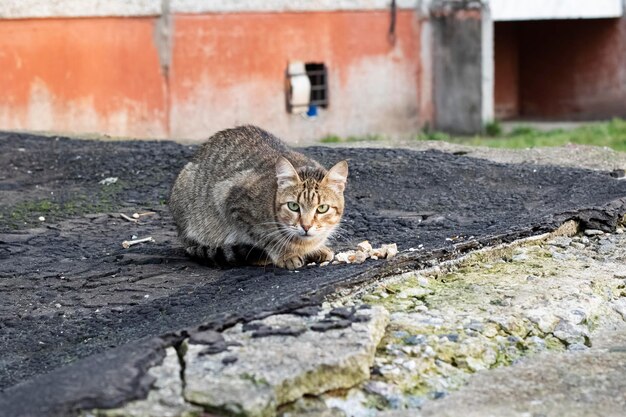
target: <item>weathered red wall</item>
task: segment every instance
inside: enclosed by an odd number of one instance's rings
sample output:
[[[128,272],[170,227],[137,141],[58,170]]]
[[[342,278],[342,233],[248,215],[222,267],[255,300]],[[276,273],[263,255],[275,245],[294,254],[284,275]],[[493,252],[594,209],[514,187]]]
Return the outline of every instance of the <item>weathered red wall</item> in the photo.
[[[513,46],[515,41],[509,41],[507,36],[516,32],[519,48],[519,115],[525,118],[542,119],[565,119],[580,120],[603,119],[619,116],[626,117],[626,19],[596,19],[592,20],[573,20],[502,23],[496,25],[496,45],[508,42]],[[496,104],[504,107],[508,97],[513,97],[512,81],[506,79],[509,61],[499,58],[496,48]],[[499,83],[498,74],[502,77]]]
[[[91,18],[77,19],[0,20],[0,129],[25,129],[76,132],[102,132],[121,135],[154,136],[165,136],[167,131],[166,84],[162,73],[154,40],[155,18]]]
[[[373,133],[408,134],[417,130],[421,121],[428,121],[430,107],[420,92],[429,78],[423,74],[420,61],[420,23],[414,11],[398,11],[396,44],[392,45],[388,39],[390,13],[382,10],[290,13],[237,13],[172,16],[170,44],[160,34],[157,18],[61,18],[0,21],[0,129],[23,129],[74,132],[97,132],[124,136],[202,139],[217,130],[244,123],[257,123],[295,142],[331,134],[350,135]],[[329,70],[330,106],[314,121],[287,114],[285,106],[285,70],[289,60],[325,62]]]
[[[396,45],[392,45],[387,38],[390,16],[388,11],[342,11],[336,12],[215,14],[211,15],[179,15],[174,17],[174,29],[171,88],[172,100],[172,132],[174,136],[195,138],[205,136],[226,126],[244,123],[257,123],[296,142],[302,138],[320,137],[327,134],[405,133],[418,130],[420,115],[418,99],[420,67],[419,58],[420,24],[413,11],[398,11]],[[329,69],[330,106],[315,122],[285,113],[285,68],[290,60],[324,62]]]
[[[519,106],[519,57],[518,34],[518,26],[505,23],[495,23],[494,28],[494,49],[495,71],[494,106],[496,119],[504,120],[517,117],[520,111]]]

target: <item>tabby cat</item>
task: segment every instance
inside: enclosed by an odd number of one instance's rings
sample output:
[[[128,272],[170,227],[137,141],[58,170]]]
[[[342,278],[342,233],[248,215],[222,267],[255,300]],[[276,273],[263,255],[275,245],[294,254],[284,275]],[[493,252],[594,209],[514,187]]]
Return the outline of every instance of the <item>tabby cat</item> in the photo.
[[[348,174],[348,164],[343,160],[327,170],[315,161],[291,149],[273,135],[255,126],[243,126],[218,132],[201,146],[193,158],[179,174],[172,188],[169,205],[178,229],[179,236],[188,254],[212,264],[221,265],[249,264],[260,265],[272,264],[292,270],[311,262],[332,261],[334,254],[325,244],[340,222],[344,209],[344,192]]]

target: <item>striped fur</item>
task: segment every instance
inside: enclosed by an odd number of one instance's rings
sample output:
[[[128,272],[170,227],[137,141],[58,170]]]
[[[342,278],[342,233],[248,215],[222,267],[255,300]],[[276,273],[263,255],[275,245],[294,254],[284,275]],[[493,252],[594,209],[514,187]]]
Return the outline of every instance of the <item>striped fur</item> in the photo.
[[[276,137],[257,127],[244,126],[217,133],[201,146],[193,158],[178,175],[171,192],[169,206],[177,226],[180,239],[189,255],[209,265],[233,265],[242,264],[263,265],[271,263],[284,268],[295,269],[310,261],[323,261],[332,259],[333,254],[324,244],[340,222],[344,207],[343,193],[348,173],[346,161],[339,162],[328,171],[315,161],[290,149]]]

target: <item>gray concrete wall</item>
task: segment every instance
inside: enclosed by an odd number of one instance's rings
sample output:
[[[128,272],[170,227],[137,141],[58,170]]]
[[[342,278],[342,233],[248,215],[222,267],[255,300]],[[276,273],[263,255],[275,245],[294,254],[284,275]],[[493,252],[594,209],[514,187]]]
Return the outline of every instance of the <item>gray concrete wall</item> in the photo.
[[[483,83],[483,32],[482,7],[479,2],[443,1],[432,4],[431,12],[433,64],[434,129],[460,134],[471,134],[482,131],[488,107],[483,105],[483,95],[485,91]]]

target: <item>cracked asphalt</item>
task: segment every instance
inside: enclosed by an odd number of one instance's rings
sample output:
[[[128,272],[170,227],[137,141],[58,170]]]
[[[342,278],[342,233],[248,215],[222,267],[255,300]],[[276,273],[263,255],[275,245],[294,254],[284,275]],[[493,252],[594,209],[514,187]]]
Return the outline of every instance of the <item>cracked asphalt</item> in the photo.
[[[121,142],[85,141],[0,132],[0,350],[0,408],[10,415],[71,415],[81,408],[107,408],[144,395],[150,383],[145,370],[163,357],[163,347],[179,341],[184,329],[207,328],[221,329],[256,316],[318,304],[335,291],[456,256],[470,250],[553,230],[566,220],[575,219],[588,228],[611,230],[626,212],[626,181],[613,178],[606,172],[525,164],[504,164],[441,152],[393,149],[307,148],[302,150],[326,165],[348,158],[351,170],[346,197],[347,206],[343,237],[331,246],[347,250],[366,238],[374,244],[397,243],[402,253],[391,261],[369,261],[363,264],[307,268],[295,273],[272,268],[211,269],[185,258],[166,206],[168,191],[175,176],[195,148],[170,142],[129,141]],[[123,250],[121,242],[135,236],[152,236],[156,241]],[[126,221],[118,215],[146,211],[155,212],[136,223]],[[110,176],[119,178],[112,186],[99,183]]]

